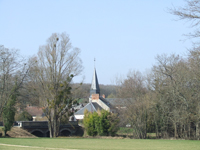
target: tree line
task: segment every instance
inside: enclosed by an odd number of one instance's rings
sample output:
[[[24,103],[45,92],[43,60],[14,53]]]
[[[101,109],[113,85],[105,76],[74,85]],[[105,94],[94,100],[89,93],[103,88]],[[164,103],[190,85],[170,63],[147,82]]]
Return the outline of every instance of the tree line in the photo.
[[[182,58],[181,56],[173,54],[169,55],[158,55],[156,58],[157,63],[154,65],[149,73],[143,76],[140,72],[134,72],[136,71],[129,72],[126,78],[120,82],[119,87],[117,90],[118,97],[122,97],[125,101],[126,109],[121,109],[120,111],[121,117],[124,121],[124,123],[130,123],[134,131],[134,136],[137,138],[146,138],[148,132],[155,132],[157,137],[161,137],[165,138],[169,137],[182,138],[187,138],[191,139],[195,138],[199,139],[200,108],[200,99],[199,101],[200,93],[199,94],[200,86],[200,49],[193,49],[188,52],[188,56],[186,58]]]
[[[134,131],[134,136],[137,138],[147,138],[147,132],[155,132],[158,139],[160,137],[165,138],[172,137],[176,138],[195,139],[200,139],[199,130],[200,120],[200,69],[200,48],[198,40],[200,34],[199,30],[200,16],[200,0],[186,0],[185,6],[175,7],[168,9],[170,13],[176,16],[181,20],[191,21],[190,27],[195,28],[194,32],[186,35],[198,41],[194,43],[193,48],[189,49],[184,57],[177,54],[166,55],[166,54],[156,56],[156,63],[146,75],[136,71],[131,71],[128,73],[126,78],[117,82],[119,87],[117,90],[117,96],[123,98],[127,109],[121,109],[120,113],[122,120],[122,124],[130,123]]]

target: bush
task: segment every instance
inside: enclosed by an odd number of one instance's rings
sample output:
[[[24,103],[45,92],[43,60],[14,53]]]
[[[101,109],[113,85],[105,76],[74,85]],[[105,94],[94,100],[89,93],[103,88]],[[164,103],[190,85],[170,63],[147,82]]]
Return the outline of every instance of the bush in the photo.
[[[119,119],[117,115],[115,114],[113,114],[105,110],[103,110],[96,112],[93,113],[89,112],[86,110],[84,113],[84,118],[83,123],[86,131],[88,135],[93,136],[99,135],[102,136],[110,136],[108,135],[114,136],[119,129],[118,125],[119,121]]]
[[[97,131],[95,127],[95,118],[97,113],[95,111],[93,114],[89,112],[86,110],[84,113],[84,120],[83,121],[85,129],[88,135],[93,136],[97,135]]]
[[[117,132],[119,129],[119,125],[118,127],[119,121],[119,119],[117,115],[118,114],[110,113],[108,116],[109,123],[110,127],[109,127],[108,131],[111,136],[114,136]]]

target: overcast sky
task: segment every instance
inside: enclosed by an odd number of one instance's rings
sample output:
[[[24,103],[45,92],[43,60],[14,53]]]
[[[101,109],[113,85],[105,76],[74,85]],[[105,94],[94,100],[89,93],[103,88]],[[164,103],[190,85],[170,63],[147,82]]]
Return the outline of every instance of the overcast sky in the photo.
[[[191,41],[182,35],[193,31],[189,26],[190,24],[183,21],[175,21],[176,17],[168,13],[167,9],[173,6],[182,6],[185,4],[184,0],[0,0],[0,44],[8,48],[14,48],[19,49],[21,54],[28,57],[37,54],[39,46],[44,45],[53,32],[59,33],[66,32],[69,36],[73,46],[81,49],[81,58],[83,62],[84,70],[81,76],[75,78],[73,82],[79,82],[82,76],[85,76],[85,83],[91,83],[94,67],[94,56],[96,59],[96,68],[99,81],[100,84],[113,84],[115,77],[121,75],[126,75],[131,70],[141,71],[142,73],[151,68],[155,61],[156,55],[165,53],[168,54],[177,53],[175,54],[185,55],[187,48],[191,48]]]

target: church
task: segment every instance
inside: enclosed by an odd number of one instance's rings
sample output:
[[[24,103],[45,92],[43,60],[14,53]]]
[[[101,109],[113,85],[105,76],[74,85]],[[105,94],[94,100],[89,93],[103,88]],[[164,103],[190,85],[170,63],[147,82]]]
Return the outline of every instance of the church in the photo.
[[[94,70],[91,86],[90,90],[89,103],[87,103],[84,107],[77,111],[74,115],[77,120],[80,120],[84,118],[84,112],[86,109],[90,112],[93,112],[104,109],[105,110],[109,111],[110,112],[115,112],[115,108],[111,106],[111,105],[106,99],[104,94],[103,93],[101,97],[100,94],[100,89],[97,76],[96,70],[94,67]]]

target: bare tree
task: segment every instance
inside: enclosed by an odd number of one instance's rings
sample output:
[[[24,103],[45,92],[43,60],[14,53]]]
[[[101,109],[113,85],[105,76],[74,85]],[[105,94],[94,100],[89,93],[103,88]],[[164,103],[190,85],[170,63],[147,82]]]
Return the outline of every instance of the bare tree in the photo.
[[[174,15],[179,16],[177,17],[181,20],[184,20],[191,21],[191,27],[197,27],[194,32],[195,33],[190,33],[189,36],[191,37],[195,37],[199,38],[200,36],[199,26],[200,22],[200,0],[186,0],[186,5],[181,7],[176,7],[169,9],[169,12]]]
[[[157,137],[169,138],[169,137],[189,139],[200,139],[200,104],[199,100],[200,96],[199,94],[200,86],[200,51],[198,47],[194,49],[189,51],[188,57],[184,59],[181,56],[173,54],[169,55],[164,54],[162,55],[158,55],[156,58],[157,63],[153,66],[152,71],[148,74],[146,80],[140,73],[134,72],[128,74],[126,78],[122,80],[118,86],[117,91],[118,97],[123,98],[127,109],[120,110],[120,114],[123,120],[131,124],[135,132],[134,133],[135,138],[145,138],[148,132],[156,132]]]
[[[83,68],[81,64],[81,61],[79,57],[80,51],[78,48],[72,48],[69,37],[65,33],[59,34],[55,33],[47,40],[47,44],[40,47],[37,57],[33,58],[32,61],[37,63],[32,69],[30,75],[30,81],[35,90],[39,93],[39,102],[42,107],[44,107],[44,111],[48,119],[49,125],[50,137],[55,137],[58,135],[59,131],[60,120],[63,114],[69,111],[69,109],[73,102],[71,98],[71,88],[70,84],[73,77],[79,75]]]
[[[199,88],[199,43],[200,45],[199,41],[198,41],[194,43],[197,44],[198,44],[198,47],[194,47],[193,49],[189,51],[189,58],[190,73],[191,77],[188,83],[191,89],[192,89],[190,94],[191,96],[190,100],[194,103],[194,101],[196,105],[192,105],[191,107],[196,111],[191,112],[191,117],[189,120],[195,124],[196,130],[196,136],[199,140],[199,100],[198,102],[199,94],[198,95]],[[186,20],[191,23],[191,27],[195,29],[194,32],[189,34],[189,37],[195,38],[198,40],[198,39],[200,36],[199,26],[200,24],[200,0],[186,0],[186,2],[185,6],[179,7],[175,7],[171,9],[170,8],[170,13],[177,16],[181,20]]]
[[[158,132],[158,129],[164,137],[172,136],[171,133],[173,133],[175,138],[183,137],[187,137],[187,127],[190,127],[188,120],[191,113],[191,90],[188,85],[190,78],[190,73],[187,62],[183,60],[180,56],[173,54],[169,56],[165,55],[157,56],[158,63],[153,67],[153,76],[151,76],[151,85],[152,90],[156,95],[156,99],[154,109],[154,114],[160,113],[155,119],[154,117],[155,121],[156,128],[158,127],[160,128],[155,130]]]
[[[0,46],[0,115],[1,117],[2,113],[4,107],[7,103],[11,96],[18,90],[22,87],[22,84],[26,77],[29,70],[29,65],[27,65],[26,60],[20,56],[18,50],[14,49],[10,49],[3,47],[5,46]],[[12,90],[14,86],[15,86],[15,90]]]
[[[192,111],[193,109],[191,119],[194,123],[196,128],[196,130],[195,134],[197,139],[199,139],[200,137],[199,133],[200,127],[200,103],[199,99],[200,95],[199,93],[200,87],[200,48],[198,47],[199,48],[195,48],[189,51],[189,56],[188,60],[190,68],[191,74],[189,85],[192,90],[191,96],[191,100],[193,105],[191,105]]]
[[[145,79],[140,72],[130,71],[128,74],[126,79],[122,80],[118,86],[117,91],[118,97],[119,97],[125,100],[123,102],[126,107],[126,109],[123,109],[119,110],[121,118],[123,118],[120,120],[126,120],[126,124],[131,124],[132,129],[133,127],[134,132],[133,134],[135,138],[146,138],[147,132],[147,118],[149,102],[146,96],[147,92],[147,90],[144,83]]]

